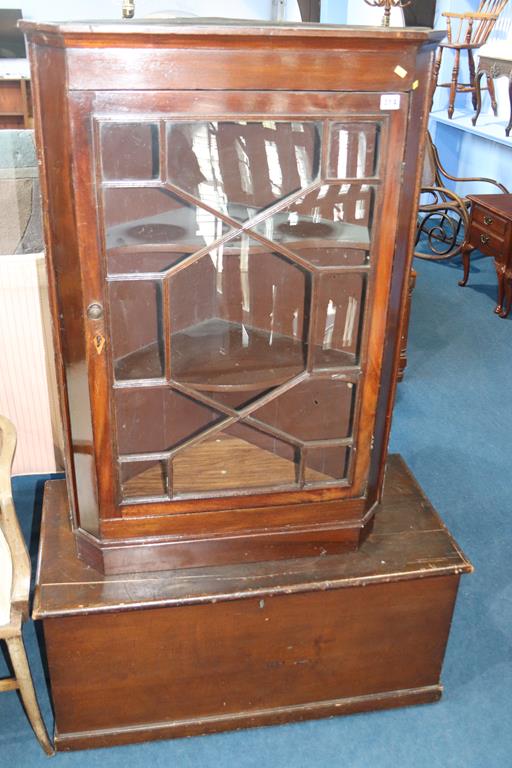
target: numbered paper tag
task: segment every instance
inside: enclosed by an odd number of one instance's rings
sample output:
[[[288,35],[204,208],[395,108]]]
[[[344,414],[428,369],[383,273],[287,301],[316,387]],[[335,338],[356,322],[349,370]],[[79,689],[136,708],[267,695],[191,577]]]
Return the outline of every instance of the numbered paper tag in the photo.
[[[380,98],[380,110],[398,110],[400,107],[401,94],[382,94]]]

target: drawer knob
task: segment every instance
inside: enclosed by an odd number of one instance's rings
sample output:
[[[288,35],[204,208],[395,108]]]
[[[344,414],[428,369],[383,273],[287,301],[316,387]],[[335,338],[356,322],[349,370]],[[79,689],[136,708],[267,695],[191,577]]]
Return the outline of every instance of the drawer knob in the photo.
[[[102,318],[103,314],[103,306],[99,303],[95,302],[90,304],[87,308],[87,315],[88,319],[93,320],[97,320]]]
[[[482,245],[486,245],[489,241],[490,240],[490,236],[483,234],[481,234],[480,237],[480,241]]]
[[[484,224],[486,225],[490,225],[494,222],[493,221],[492,217],[485,215],[483,218]]]

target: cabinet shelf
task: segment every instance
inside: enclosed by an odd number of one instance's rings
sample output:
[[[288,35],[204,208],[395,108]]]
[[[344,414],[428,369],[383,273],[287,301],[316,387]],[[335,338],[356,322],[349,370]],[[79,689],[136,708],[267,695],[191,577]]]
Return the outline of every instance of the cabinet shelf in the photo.
[[[200,391],[250,391],[279,386],[304,370],[306,366],[307,344],[301,340],[238,323],[214,318],[188,327],[173,334],[172,339],[171,366],[172,376],[176,381]],[[146,379],[157,379],[162,377],[162,346],[155,342],[115,361],[115,374],[118,381]],[[354,354],[335,349],[322,349],[321,345],[314,345],[313,356],[321,350],[325,368],[353,367],[356,362]]]
[[[240,438],[221,435],[207,440],[188,449],[181,454],[177,454],[172,463],[172,492],[170,497],[191,494],[206,494],[214,492],[247,488],[271,487],[276,483],[286,483],[290,488],[298,486],[298,462],[286,458]],[[166,484],[165,475],[161,463],[157,462],[152,466],[136,474],[123,484],[123,491],[126,500],[141,498],[150,496],[159,497],[166,493]],[[307,468],[307,483],[332,483],[335,478],[312,468]]]

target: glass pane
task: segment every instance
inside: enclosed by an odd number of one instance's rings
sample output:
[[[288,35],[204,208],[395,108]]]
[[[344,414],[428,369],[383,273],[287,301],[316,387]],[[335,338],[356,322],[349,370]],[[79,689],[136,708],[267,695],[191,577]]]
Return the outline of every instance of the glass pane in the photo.
[[[120,487],[122,499],[126,499],[154,497],[164,497],[168,498],[167,485],[166,461],[143,461],[137,462],[122,463],[120,466]]]
[[[158,125],[151,123],[103,123],[100,128],[100,134],[102,169],[103,178],[107,180],[149,180],[159,178],[159,148]]]
[[[305,464],[304,475],[306,484],[331,482],[335,480],[341,480],[346,479],[349,465],[350,449],[345,446],[335,446],[333,447],[308,448],[305,453]]]
[[[130,188],[104,188],[104,199],[106,238],[107,249],[122,248],[137,246],[174,246],[172,252],[191,254],[212,243],[228,231],[229,227],[211,213],[184,201],[166,189],[129,187]],[[147,271],[141,260],[141,271]]]
[[[243,221],[288,195],[310,184],[318,176],[321,138],[321,123],[303,121],[297,122],[267,121],[217,121],[169,124],[167,129],[168,145],[168,178],[171,183],[191,194],[204,204],[223,212],[238,221]]]
[[[151,250],[145,252],[136,248],[121,248],[110,250],[107,255],[107,264],[109,275],[126,274],[162,273],[191,255],[189,253],[183,253],[178,247],[174,253],[170,248],[164,251],[157,251]]]
[[[356,273],[325,273],[320,275],[313,336],[312,363],[314,368],[333,368],[354,365],[358,363],[361,331],[361,321],[364,307],[366,276]]]
[[[123,455],[165,452],[183,443],[224,418],[218,412],[166,387],[130,388],[114,390],[114,401],[117,430],[117,440],[119,453]]]
[[[310,290],[310,274],[286,258],[244,235],[241,239],[231,240],[170,277],[171,339],[171,374],[174,379],[200,390],[215,392],[227,389],[250,392],[279,385],[304,369],[305,362]]]
[[[283,244],[289,249],[318,266],[325,266],[364,263],[368,259],[375,192],[372,186],[358,184],[325,184],[308,193],[280,211],[257,225],[256,230],[267,239]]]
[[[304,259],[315,266],[324,267],[363,266],[369,262],[370,252],[366,250],[354,248],[336,247],[305,248],[301,245],[299,251],[295,245],[294,250]]]
[[[378,163],[378,147],[380,131],[380,124],[373,122],[350,122],[346,123],[334,123],[331,127],[329,149],[328,176],[332,178],[363,178],[372,177],[376,174]]]
[[[350,436],[352,427],[352,417],[356,386],[352,383],[326,378],[310,378],[287,391],[252,413],[252,417],[269,426],[305,442],[315,440],[342,439]]]
[[[162,323],[162,293],[161,284],[156,281],[141,281],[123,282],[109,282],[110,326],[115,380],[158,378],[164,376],[164,345]]]
[[[299,453],[295,447],[243,424],[237,424],[203,441],[181,451],[174,457],[172,465],[173,495],[226,491],[247,488],[293,486],[298,483]]]

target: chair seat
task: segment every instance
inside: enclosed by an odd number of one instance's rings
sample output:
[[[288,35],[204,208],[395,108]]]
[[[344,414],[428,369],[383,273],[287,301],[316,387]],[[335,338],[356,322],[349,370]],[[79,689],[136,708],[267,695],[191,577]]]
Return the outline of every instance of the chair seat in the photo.
[[[11,600],[12,576],[12,563],[10,550],[2,530],[0,529],[0,628],[4,625],[9,624],[10,620]]]

